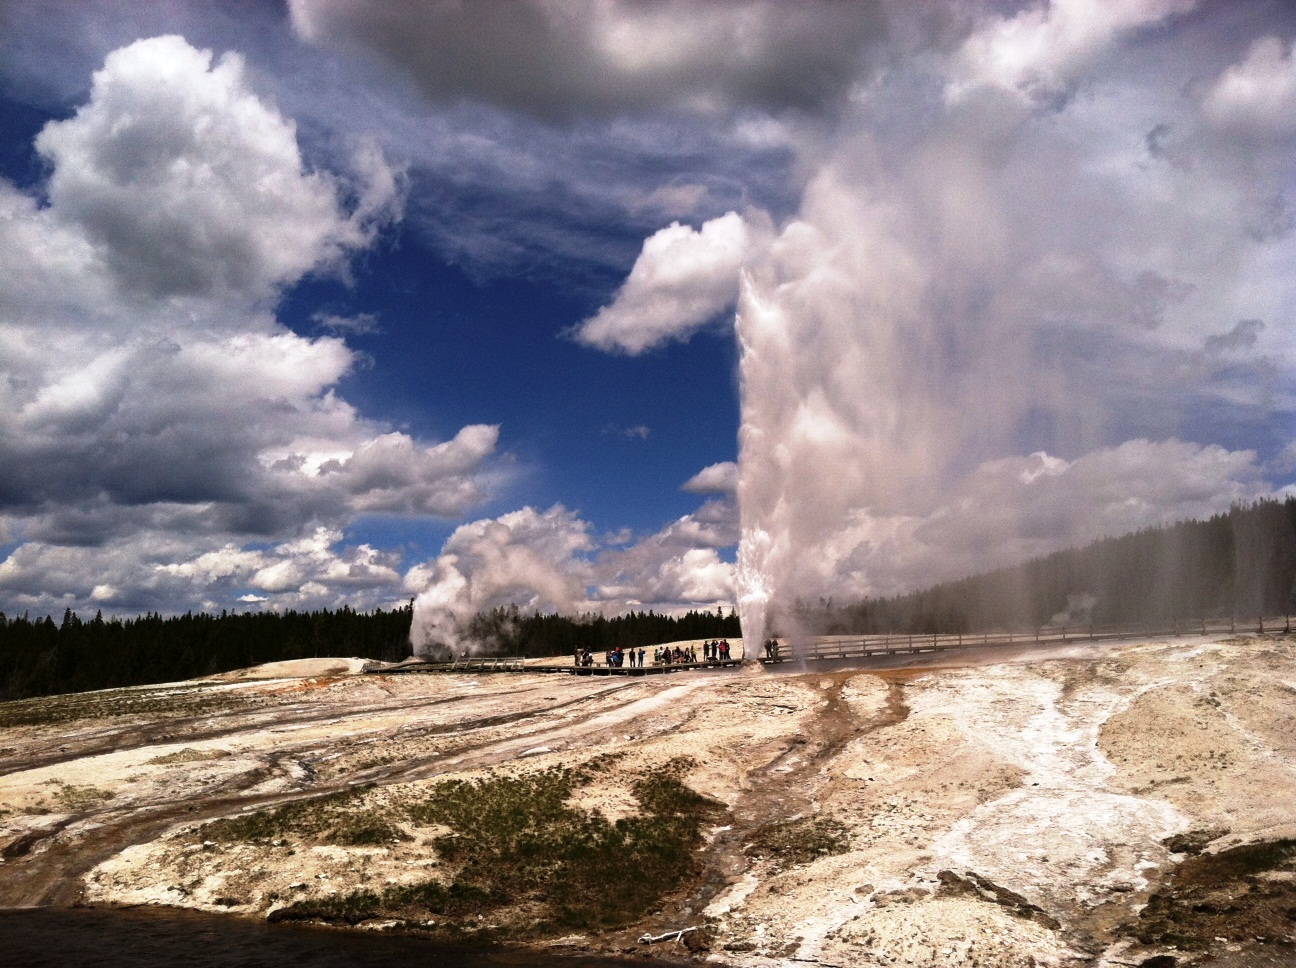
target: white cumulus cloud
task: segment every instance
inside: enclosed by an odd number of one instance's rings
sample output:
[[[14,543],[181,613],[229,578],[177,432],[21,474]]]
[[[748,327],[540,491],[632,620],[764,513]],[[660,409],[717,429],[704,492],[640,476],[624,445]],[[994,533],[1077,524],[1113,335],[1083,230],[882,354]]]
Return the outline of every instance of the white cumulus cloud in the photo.
[[[1175,14],[1188,12],[1197,6],[1198,0],[1046,0],[1028,5],[1012,15],[990,17],[962,43],[946,93],[954,101],[982,88],[996,88],[1030,100],[1049,100],[1067,92],[1082,71],[1122,33],[1162,21]]]
[[[294,124],[252,90],[240,58],[197,49],[178,36],[137,41],[109,54],[94,77],[87,100],[70,118],[45,125],[35,145],[49,166],[43,201],[0,181],[0,372],[0,504],[14,549],[0,566],[4,602],[34,609],[95,604],[164,610],[261,591],[283,602],[333,602],[340,588],[384,586],[388,596],[400,581],[392,563],[364,546],[344,547],[337,529],[361,514],[457,515],[484,501],[502,479],[492,464],[500,432],[496,426],[466,426],[449,441],[421,441],[364,418],[335,391],[358,357],[338,336],[302,337],[279,324],[271,309],[280,292],[310,272],[343,272],[345,257],[369,245],[380,227],[400,213],[401,180],[371,144],[359,142],[353,176],[309,170],[299,149]],[[333,537],[308,554],[285,545],[323,526]]]
[[[736,463],[731,460],[710,465],[704,468],[683,484],[681,489],[687,492],[699,494],[716,494],[731,495],[737,490],[738,468]]]
[[[576,328],[573,335],[579,342],[607,351],[636,355],[670,340],[685,339],[733,305],[737,297],[739,275],[750,254],[763,244],[769,231],[768,220],[757,214],[746,218],[732,211],[695,229],[675,222],[647,239],[629,275],[612,302]]]
[[[89,100],[72,118],[47,125],[36,140],[37,151],[54,167],[47,188],[54,216],[77,224],[124,292],[136,296],[239,296],[256,298],[318,266],[337,262],[345,252],[368,244],[373,220],[382,221],[397,196],[393,176],[380,159],[367,155],[371,179],[355,217],[340,210],[338,184],[328,174],[305,171],[292,124],[248,89],[240,56],[229,53],[213,63],[212,52],[194,49],[182,37],[166,36],[136,42],[110,54],[93,79]]]
[[[1258,39],[1252,44],[1244,60],[1226,69],[1206,95],[1203,107],[1209,119],[1217,126],[1227,131],[1260,136],[1289,135],[1296,131],[1296,59],[1293,55],[1293,45],[1273,36],[1267,36]]]

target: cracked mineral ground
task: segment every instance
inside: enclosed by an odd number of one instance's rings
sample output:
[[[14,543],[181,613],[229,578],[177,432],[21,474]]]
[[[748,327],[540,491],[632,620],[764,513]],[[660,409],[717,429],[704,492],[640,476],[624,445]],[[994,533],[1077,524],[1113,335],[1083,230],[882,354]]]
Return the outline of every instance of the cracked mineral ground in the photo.
[[[592,678],[536,673],[477,675],[363,673],[359,661],[292,662],[207,680],[0,704],[0,906],[169,906],[248,918],[422,935],[450,944],[488,944],[749,966],[817,964],[829,966],[1264,965],[1296,962],[1296,640],[1254,636],[970,652],[897,667],[703,671],[637,678]]]

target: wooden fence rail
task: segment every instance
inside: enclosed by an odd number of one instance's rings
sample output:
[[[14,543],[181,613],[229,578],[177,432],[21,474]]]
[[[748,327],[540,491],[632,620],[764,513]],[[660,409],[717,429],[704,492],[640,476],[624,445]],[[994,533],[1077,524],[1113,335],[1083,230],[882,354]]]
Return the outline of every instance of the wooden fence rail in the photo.
[[[441,664],[444,668],[438,671],[463,672],[496,672],[523,671],[524,663],[521,658],[511,657],[480,658],[474,657],[466,657]]]
[[[829,660],[998,646],[1064,644],[1087,641],[1151,638],[1186,635],[1259,634],[1291,631],[1291,617],[1283,615],[1250,620],[1226,619],[1183,620],[1135,629],[1117,625],[1092,625],[1046,626],[1029,630],[960,634],[881,634],[862,636],[819,636],[807,645],[793,648],[781,643],[777,650],[760,657],[762,662],[778,662],[790,660]]]

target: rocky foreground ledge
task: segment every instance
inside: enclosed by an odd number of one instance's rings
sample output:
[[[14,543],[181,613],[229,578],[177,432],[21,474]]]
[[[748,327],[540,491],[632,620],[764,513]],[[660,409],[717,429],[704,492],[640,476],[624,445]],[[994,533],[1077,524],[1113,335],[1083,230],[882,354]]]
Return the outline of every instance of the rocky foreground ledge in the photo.
[[[785,964],[939,966],[1285,964],[1296,955],[1296,641],[1252,637],[1030,650],[905,669],[689,673],[629,680],[542,675],[365,675],[359,663],[272,669],[218,679],[0,704],[0,905],[157,904],[345,926],[749,966]]]

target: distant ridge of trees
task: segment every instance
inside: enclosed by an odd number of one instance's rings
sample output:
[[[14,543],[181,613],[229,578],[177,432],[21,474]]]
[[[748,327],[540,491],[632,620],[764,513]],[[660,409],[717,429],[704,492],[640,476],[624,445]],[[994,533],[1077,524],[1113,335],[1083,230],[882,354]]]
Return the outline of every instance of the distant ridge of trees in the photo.
[[[1100,540],[1082,548],[1060,551],[1028,562],[903,595],[834,607],[831,602],[800,603],[793,616],[810,634],[969,633],[1032,628],[1050,624],[1138,626],[1180,620],[1296,614],[1296,497],[1238,505],[1207,520],[1182,522]]]
[[[188,679],[280,660],[315,657],[358,657],[396,661],[408,656],[412,607],[407,605],[389,611],[357,612],[345,606],[335,611],[192,614],[164,618],[156,613],[125,619],[104,620],[101,614],[86,622],[68,609],[58,625],[50,618],[7,617],[0,611],[0,700]]]
[[[409,657],[412,604],[389,611],[357,612],[345,606],[337,611],[192,614],[164,618],[155,612],[134,618],[105,620],[100,613],[86,622],[69,609],[58,624],[50,616],[32,620],[26,615],[8,618],[0,611],[0,700],[183,680],[280,660],[315,657],[356,657],[395,661]],[[468,633],[500,654],[535,656],[568,654],[580,646],[598,651],[615,647],[645,646],[678,639],[740,636],[737,615],[693,610],[678,618],[643,610],[612,618],[591,614],[574,618],[557,615],[523,614],[514,606],[479,613],[469,626]]]

